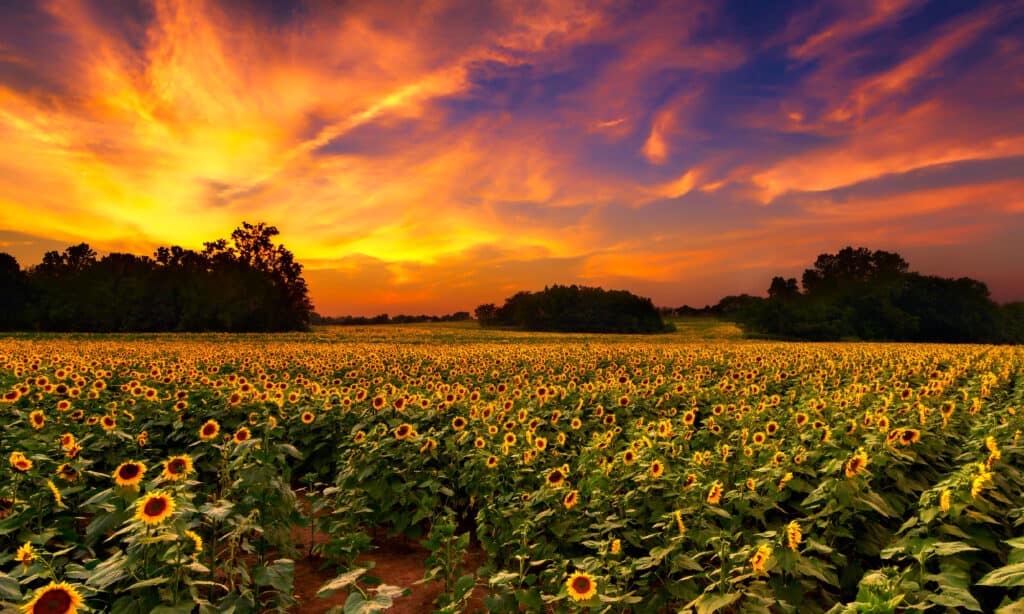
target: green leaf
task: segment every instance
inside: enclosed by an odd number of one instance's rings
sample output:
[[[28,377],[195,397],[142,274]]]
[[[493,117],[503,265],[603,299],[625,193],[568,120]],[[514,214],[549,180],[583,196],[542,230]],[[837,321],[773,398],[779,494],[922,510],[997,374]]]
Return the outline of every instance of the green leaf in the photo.
[[[290,444],[282,443],[277,446],[287,454],[297,459],[302,459],[302,455],[297,448]]]
[[[135,583],[117,592],[129,592],[135,590],[164,584],[170,580],[166,577],[159,577],[143,580]]]
[[[925,550],[939,556],[948,556],[964,552],[980,550],[961,541],[955,541],[953,542],[938,542]]]
[[[22,599],[22,595],[19,582],[6,574],[0,573],[0,596],[6,599],[14,601],[19,601]]]
[[[995,614],[1024,614],[1024,598],[1015,602],[1010,603],[1001,607],[995,611]]]
[[[257,567],[254,571],[253,578],[257,584],[271,586],[279,591],[290,594],[292,590],[294,578],[294,562],[290,559],[278,559],[268,566]]]
[[[928,596],[928,601],[938,605],[953,608],[962,608],[972,611],[982,611],[980,604],[968,590],[964,588],[949,586],[943,586],[940,593]]]
[[[173,605],[162,605],[150,610],[150,614],[191,614],[195,608],[195,603],[191,601]]]
[[[873,491],[867,491],[861,494],[860,500],[874,510],[883,516],[891,518],[896,516],[897,512],[892,508],[890,504],[877,493]]]
[[[476,577],[472,574],[467,574],[460,577],[456,582],[453,588],[453,601],[460,601],[468,595],[476,585]]]
[[[85,580],[86,585],[98,588],[103,589],[115,583],[121,579],[126,575],[124,568],[126,563],[126,557],[123,551],[118,551],[116,554],[108,558],[101,563],[92,568],[88,576]]]
[[[222,521],[226,519],[230,514],[234,506],[232,503],[225,500],[220,500],[213,504],[206,504],[201,509],[202,513],[213,520]]]
[[[323,585],[317,590],[317,598],[327,598],[335,592],[355,583],[357,579],[367,572],[368,570],[364,568],[357,568],[341,574]]]
[[[1004,586],[1004,587],[1024,585],[1024,563],[1017,563],[996,569],[982,577],[977,584],[985,586]]]
[[[728,594],[710,593],[704,593],[686,607],[695,607],[698,614],[712,614],[717,611],[727,607],[736,601],[741,597],[741,593],[737,592],[727,593]]]

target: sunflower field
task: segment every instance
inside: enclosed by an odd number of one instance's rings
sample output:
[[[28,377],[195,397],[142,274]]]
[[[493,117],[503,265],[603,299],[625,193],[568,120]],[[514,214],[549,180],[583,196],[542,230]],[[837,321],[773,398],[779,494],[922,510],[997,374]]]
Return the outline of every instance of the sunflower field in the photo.
[[[331,572],[318,597],[344,597],[332,612],[385,611],[411,587],[383,584],[367,563],[382,538],[412,539],[429,551],[422,577],[443,587],[433,606],[437,612],[769,612],[1024,611],[1024,348],[1009,346],[881,344],[798,344],[695,339],[684,332],[652,338],[482,332],[459,326],[421,325],[318,331],[307,335],[10,336],[0,339],[0,602],[15,611],[75,613],[301,612],[312,605],[294,596],[296,558],[311,557]],[[468,549],[481,551],[482,565],[466,565]],[[301,550],[296,544],[301,534],[319,535]]]

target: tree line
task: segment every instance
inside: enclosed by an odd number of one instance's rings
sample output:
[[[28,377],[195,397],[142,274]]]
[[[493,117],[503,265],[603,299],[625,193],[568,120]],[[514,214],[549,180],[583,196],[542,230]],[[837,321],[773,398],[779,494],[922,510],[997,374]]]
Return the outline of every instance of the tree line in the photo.
[[[22,270],[14,256],[0,252],[0,329],[15,330],[108,332],[125,331],[229,331],[234,332],[302,330],[308,328],[313,308],[300,265],[286,248],[272,241],[280,233],[273,225],[244,223],[227,238],[205,243],[202,250],[196,251],[176,246],[158,248],[152,257],[113,252],[101,258],[86,242],[44,255],[41,263]]]
[[[435,315],[409,315],[401,314],[393,316],[382,314],[370,317],[364,316],[322,316],[316,313],[312,314],[311,324],[318,325],[367,325],[390,324],[405,324],[431,322],[456,322],[467,321],[471,319],[470,313],[465,311],[460,311],[439,316]]]
[[[651,299],[638,296],[623,290],[605,290],[599,287],[552,285],[539,292],[521,291],[506,299],[501,307],[491,304],[484,304],[477,307],[474,313],[481,326],[514,328],[538,331],[633,333],[657,333],[672,330],[671,325],[666,325]]]
[[[773,277],[766,298],[744,295],[724,297],[717,305],[699,310],[685,306],[674,312],[680,315],[713,315],[736,321],[749,335],[775,338],[826,341],[848,339],[930,342],[1024,343],[1024,303],[998,304],[991,299],[986,283],[970,278],[943,278],[910,271],[908,263],[897,253],[847,247],[834,254],[820,254],[811,268],[805,270],[798,285],[796,278]]]

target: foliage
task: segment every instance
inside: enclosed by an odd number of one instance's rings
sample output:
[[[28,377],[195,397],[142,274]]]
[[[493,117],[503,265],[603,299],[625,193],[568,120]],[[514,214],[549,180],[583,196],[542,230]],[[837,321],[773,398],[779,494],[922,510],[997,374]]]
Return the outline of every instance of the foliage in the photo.
[[[734,319],[751,335],[815,341],[849,339],[961,343],[1024,342],[1024,319],[1019,304],[1001,307],[992,301],[984,283],[969,278],[949,279],[909,272],[909,265],[896,253],[848,247],[835,254],[821,254],[812,268],[803,272],[801,293],[794,278],[773,277],[766,299],[754,297],[729,297],[708,312]]]
[[[300,265],[289,251],[271,240],[279,231],[273,226],[245,223],[231,234],[231,240],[209,241],[201,252],[175,247],[159,247],[153,258],[113,252],[101,258],[86,244],[73,245],[62,252],[47,252],[41,263],[23,272],[8,254],[0,254],[0,326],[9,330],[90,331],[268,331],[299,330],[308,327],[312,307]]]
[[[575,285],[567,286],[553,285],[539,292],[520,291],[507,299],[501,308],[491,304],[479,305],[474,314],[483,327],[515,327],[532,331],[637,333],[656,333],[670,330],[662,320],[661,315],[650,300],[622,290],[607,291],[602,289]]]
[[[461,311],[439,316],[422,315],[407,315],[401,314],[393,316],[386,314],[381,314],[372,317],[360,316],[348,316],[332,317],[322,316],[314,313],[311,319],[311,324],[318,325],[340,325],[349,326],[391,324],[404,324],[434,322],[461,322],[470,320],[470,312]]]
[[[1024,523],[1024,349],[1011,346],[882,344],[794,344],[655,337],[586,337],[495,331],[450,324],[315,330],[314,335],[16,337],[0,339],[0,408],[6,419],[0,438],[0,607],[22,605],[52,582],[67,582],[93,610],[119,612],[303,611],[294,594],[297,535],[314,526],[327,535],[313,553],[339,573],[320,592],[348,591],[342,612],[383,611],[403,592],[369,576],[375,531],[422,541],[430,553],[423,575],[445,585],[436,608],[456,612],[474,589],[490,611],[757,612],[1013,611],[1023,599]],[[467,569],[463,552],[479,543],[483,565]],[[174,508],[145,503],[166,496]],[[129,463],[145,464],[145,472],[123,470]],[[168,461],[187,456],[173,475]],[[302,487],[309,509],[293,492]]]

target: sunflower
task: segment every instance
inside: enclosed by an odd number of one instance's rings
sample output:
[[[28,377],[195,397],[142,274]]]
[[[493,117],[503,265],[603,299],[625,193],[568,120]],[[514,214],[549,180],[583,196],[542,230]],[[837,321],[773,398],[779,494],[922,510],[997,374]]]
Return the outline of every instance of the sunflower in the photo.
[[[794,520],[787,524],[786,528],[787,544],[790,550],[796,552],[802,540],[802,533],[800,525],[798,521]]]
[[[311,424],[315,420],[315,416],[312,412],[306,411],[300,415],[300,420],[305,424]]]
[[[582,421],[579,417],[574,417],[570,423],[570,428],[574,430],[579,430],[582,426]]]
[[[467,420],[461,416],[456,416],[451,423],[453,429],[457,431],[461,431],[467,424]]]
[[[587,600],[595,596],[597,592],[596,587],[596,583],[594,577],[584,572],[575,572],[569,576],[566,584],[569,596],[575,601],[579,602]]]
[[[25,472],[31,469],[33,465],[32,461],[25,457],[23,453],[17,451],[10,453],[9,460],[10,465],[18,471]]]
[[[548,443],[546,438],[541,437],[537,437],[534,441],[534,446],[538,451],[542,451],[546,449]]]
[[[510,446],[514,445],[516,443],[517,439],[516,435],[512,432],[508,432],[504,434],[503,440],[505,445]]]
[[[27,541],[22,545],[16,549],[15,561],[21,562],[26,569],[30,566],[35,559],[35,552],[31,543]]]
[[[46,421],[45,413],[41,410],[36,410],[29,413],[30,421],[33,427],[38,430],[44,428]]]
[[[809,419],[808,414],[800,412],[795,415],[795,421],[798,427],[802,427]]]
[[[555,468],[550,471],[547,476],[546,480],[548,485],[555,487],[559,487],[564,483],[566,476],[560,468]]]
[[[220,426],[217,421],[210,419],[205,423],[203,424],[199,431],[200,439],[208,441],[214,439],[220,433]]]
[[[134,461],[128,461],[119,465],[114,472],[115,483],[119,486],[129,488],[137,488],[139,483],[141,482],[147,469],[145,463]]]
[[[163,521],[173,514],[175,507],[175,503],[172,497],[168,494],[161,491],[157,491],[146,495],[138,501],[135,519],[142,521],[145,525],[154,525]]]
[[[395,438],[399,440],[403,440],[410,437],[414,431],[412,425],[406,423],[401,424],[395,429],[394,434]]]
[[[656,478],[660,478],[664,471],[664,465],[660,461],[656,460],[651,463],[650,468],[650,472],[652,477]]]
[[[708,493],[707,498],[707,503],[714,505],[718,505],[720,501],[723,491],[721,482],[715,481],[712,485]]]
[[[487,458],[486,465],[489,468],[493,468],[498,465],[499,459],[497,456],[492,455]]]
[[[900,443],[906,446],[918,442],[920,439],[920,431],[916,429],[901,429],[900,434]]]
[[[626,450],[623,454],[622,460],[625,465],[632,465],[636,460],[637,456],[635,451],[631,448]]]
[[[481,437],[477,437],[474,441],[474,446],[478,449],[482,449],[487,446],[486,445],[486,440],[485,440]]]
[[[189,541],[189,545],[191,545],[191,556],[195,558],[203,551],[203,540],[197,533],[191,530],[185,530],[184,535]]]
[[[774,435],[777,431],[779,427],[778,423],[774,421],[768,421],[765,426],[765,430],[768,435]]]
[[[76,444],[76,439],[72,433],[64,433],[60,438],[60,444],[62,449],[66,451]]]
[[[52,480],[47,480],[47,486],[50,490],[54,499],[55,505],[59,508],[65,508],[60,491],[53,482]]]
[[[755,445],[759,445],[763,444],[766,438],[765,433],[759,431],[754,433],[752,437],[752,440]]]
[[[56,583],[51,581],[50,584],[37,590],[30,601],[22,607],[22,612],[26,614],[76,614],[84,601],[82,595],[71,585],[65,582]]]
[[[103,430],[110,431],[116,428],[116,419],[111,415],[104,415],[100,421],[101,426]]]
[[[869,460],[867,455],[863,448],[858,448],[857,452],[848,459],[845,465],[845,474],[847,478],[852,478],[865,471]]]
[[[190,456],[186,455],[177,455],[170,458],[163,463],[162,477],[167,480],[172,481],[177,481],[184,480],[194,469],[193,462]]]
[[[578,502],[578,497],[579,495],[577,489],[567,492],[563,500],[564,507],[567,509],[573,508]]]
[[[753,569],[755,575],[763,574],[767,574],[767,564],[771,557],[772,553],[772,548],[766,544],[761,544],[757,549],[749,561]]]
[[[234,434],[232,438],[236,444],[240,444],[247,441],[251,438],[251,431],[246,427],[240,427]]]
[[[610,545],[610,555],[618,555],[621,551],[621,539],[613,539]]]
[[[63,463],[57,468],[56,472],[58,476],[68,482],[72,482],[78,479],[79,473],[77,469],[67,463]]]
[[[940,493],[939,503],[940,509],[944,512],[948,512],[950,508],[951,504],[951,492],[949,489],[945,489]]]

